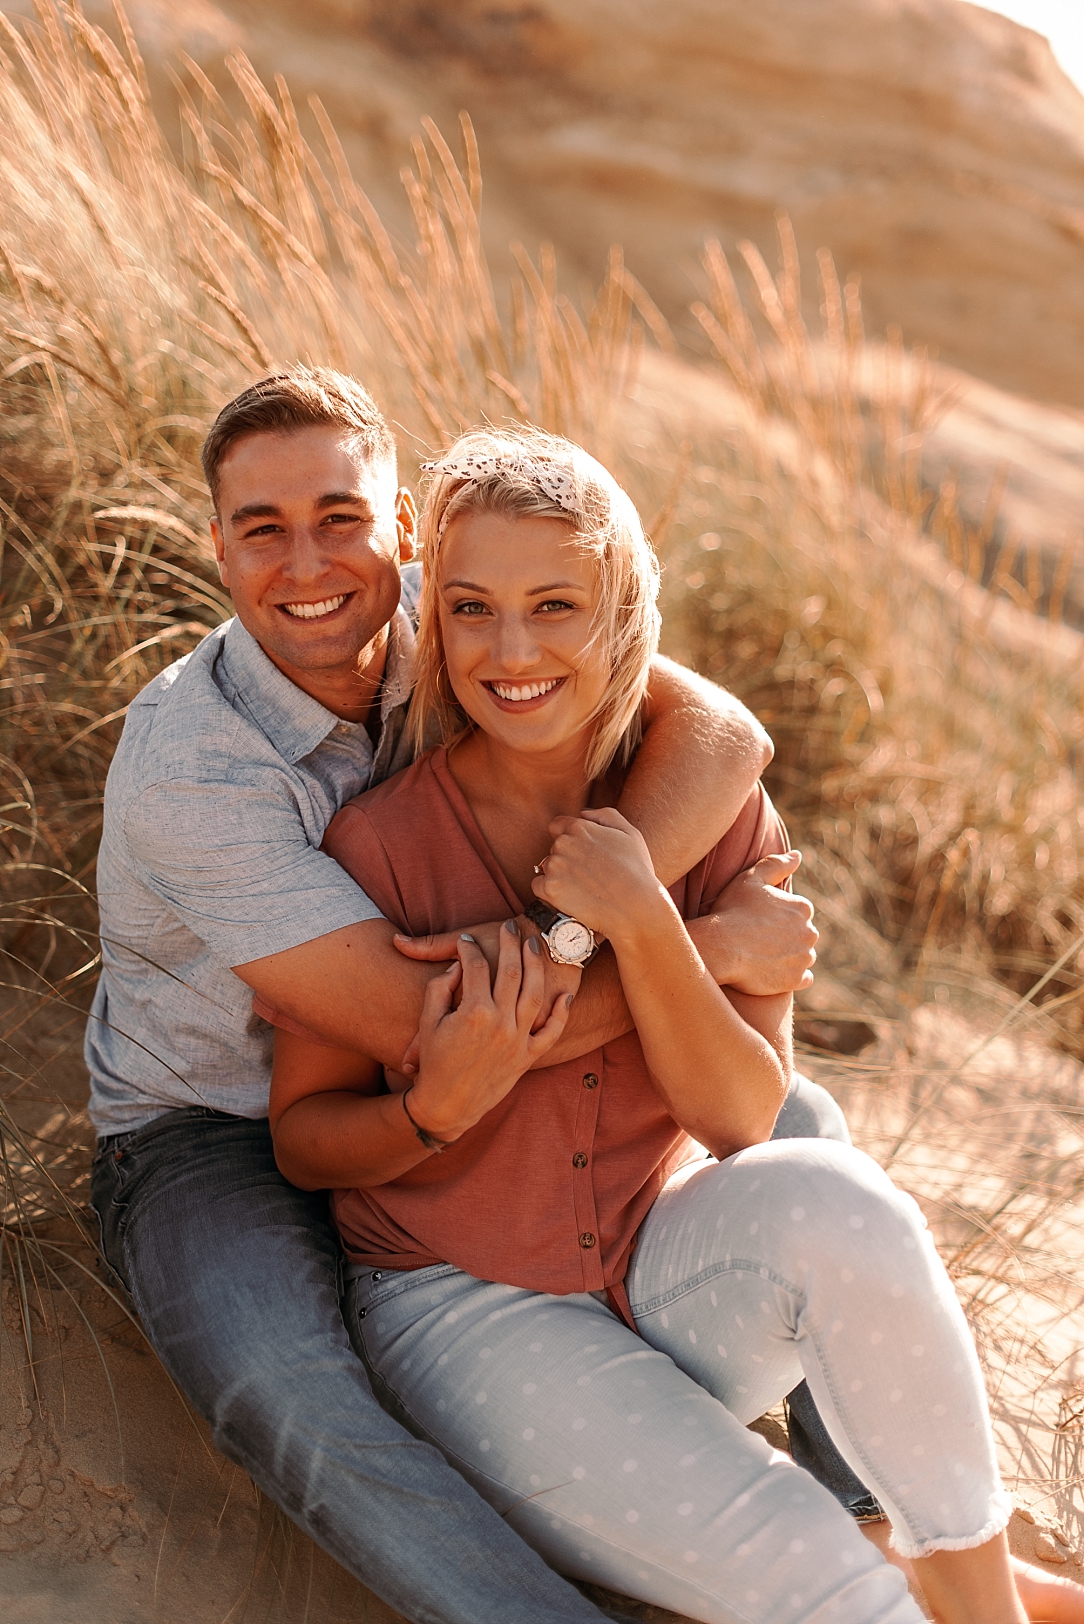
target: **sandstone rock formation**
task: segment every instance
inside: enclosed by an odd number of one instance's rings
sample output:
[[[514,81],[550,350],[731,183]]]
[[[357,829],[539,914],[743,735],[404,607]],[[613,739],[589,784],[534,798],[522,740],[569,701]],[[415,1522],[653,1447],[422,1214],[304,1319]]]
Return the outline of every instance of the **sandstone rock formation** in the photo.
[[[964,0],[692,0],[667,6],[641,0],[314,0],[302,8],[274,0],[131,0],[129,10],[153,65],[186,49],[222,83],[221,58],[230,46],[244,46],[264,74],[284,73],[299,104],[319,93],[381,209],[402,214],[394,178],[421,115],[428,113],[451,135],[459,108],[468,109],[479,132],[485,176],[487,232],[500,264],[509,236],[553,239],[568,278],[596,279],[610,241],[624,242],[628,263],[671,318],[680,322],[697,283],[699,244],[710,234],[729,246],[750,236],[774,262],[774,214],[788,211],[806,255],[827,244],[844,274],[860,274],[869,331],[898,322],[908,340],[934,345],[943,359],[1009,391],[1084,407],[1084,101],[1039,35]]]

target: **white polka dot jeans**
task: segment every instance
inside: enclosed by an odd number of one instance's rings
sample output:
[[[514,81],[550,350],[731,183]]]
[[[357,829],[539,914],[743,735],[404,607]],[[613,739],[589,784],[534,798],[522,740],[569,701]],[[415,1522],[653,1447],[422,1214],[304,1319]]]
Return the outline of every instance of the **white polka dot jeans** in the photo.
[[[744,1427],[806,1377],[835,1445],[892,1517],[898,1546],[909,1555],[983,1544],[1007,1523],[1011,1506],[1000,1484],[979,1367],[963,1315],[916,1206],[869,1158],[848,1146],[824,1140],[783,1140],[683,1171],[665,1188],[642,1226],[627,1283],[639,1337],[593,1295],[555,1297],[476,1280],[447,1265],[403,1273],[365,1272],[351,1283],[346,1302],[348,1328],[382,1392],[415,1431],[434,1442],[527,1541],[557,1569],[709,1623],[917,1624],[921,1617],[898,1572],[885,1563],[829,1492]]]

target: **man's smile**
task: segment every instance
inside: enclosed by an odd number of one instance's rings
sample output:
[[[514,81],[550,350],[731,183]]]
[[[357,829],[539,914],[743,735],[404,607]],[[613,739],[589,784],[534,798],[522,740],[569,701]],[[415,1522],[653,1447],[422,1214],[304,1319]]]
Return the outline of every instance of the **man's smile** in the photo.
[[[315,602],[300,602],[284,603],[276,606],[292,617],[310,620],[323,619],[339,610],[353,594],[346,593]]]

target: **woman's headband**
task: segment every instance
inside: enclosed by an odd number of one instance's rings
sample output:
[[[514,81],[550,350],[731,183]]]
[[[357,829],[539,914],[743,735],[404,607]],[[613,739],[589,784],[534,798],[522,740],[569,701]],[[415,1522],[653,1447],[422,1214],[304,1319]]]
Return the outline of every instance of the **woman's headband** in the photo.
[[[499,474],[514,475],[537,487],[566,513],[577,514],[579,507],[576,484],[570,471],[525,454],[485,454],[469,452],[420,464],[422,471],[474,484],[480,484]]]

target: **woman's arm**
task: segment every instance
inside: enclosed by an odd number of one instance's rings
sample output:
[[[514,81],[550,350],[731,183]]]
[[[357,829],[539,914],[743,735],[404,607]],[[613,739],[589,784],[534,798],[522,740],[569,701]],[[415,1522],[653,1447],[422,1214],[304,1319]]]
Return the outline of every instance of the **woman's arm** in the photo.
[[[277,1165],[285,1178],[303,1189],[362,1187],[389,1181],[432,1154],[421,1144],[403,1109],[401,1093],[379,1094],[381,1067],[353,1051],[332,1048],[279,1028],[276,1032],[269,1115]]]
[[[518,1079],[551,1048],[566,1023],[570,1002],[562,1000],[537,1033],[531,1033],[545,994],[542,958],[535,938],[523,942],[513,921],[503,929],[495,981],[491,992],[489,965],[469,934],[459,937],[457,960],[427,986],[420,1027],[420,1066],[410,1089],[408,1117],[403,1091],[380,1095],[380,1066],[352,1051],[331,1048],[277,1029],[269,1116],[278,1167],[287,1179],[305,1189],[379,1186],[402,1174],[437,1151],[423,1143],[417,1129],[446,1146],[459,1138],[507,1094]],[[457,1009],[451,1006],[461,982],[463,995]]]
[[[715,983],[698,954],[670,896],[655,875],[643,838],[617,811],[606,809],[584,813],[557,838],[546,869],[553,902],[607,937],[615,953],[625,996],[656,1085],[675,1119],[719,1157],[769,1138],[790,1077],[790,996],[771,998],[729,997]]]

